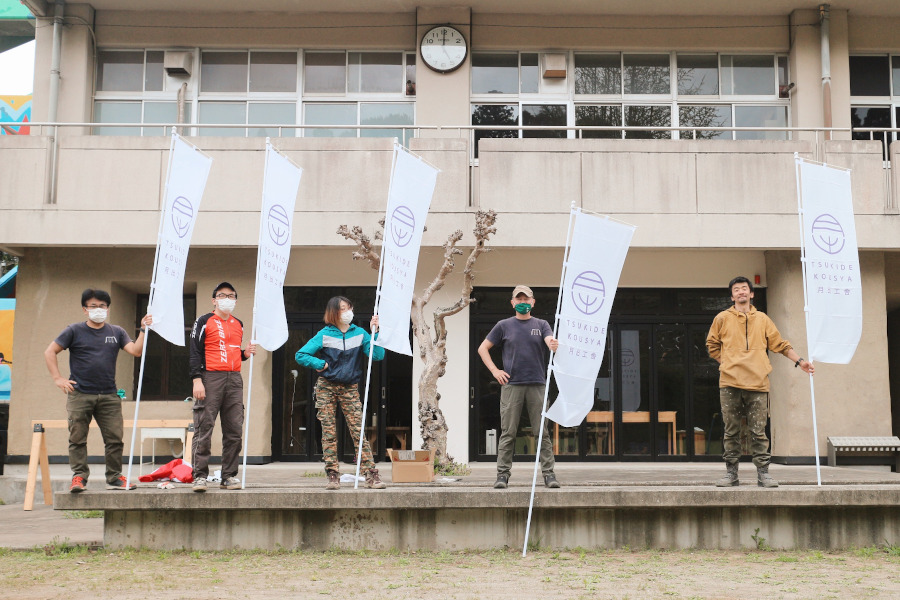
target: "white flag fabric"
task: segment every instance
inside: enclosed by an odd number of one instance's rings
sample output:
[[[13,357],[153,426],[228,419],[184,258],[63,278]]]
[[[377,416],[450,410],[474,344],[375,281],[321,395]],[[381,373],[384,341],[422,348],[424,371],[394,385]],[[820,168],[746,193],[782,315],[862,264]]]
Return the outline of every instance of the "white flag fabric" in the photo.
[[[559,391],[557,399],[546,413],[547,417],[565,427],[572,427],[579,424],[593,407],[595,383],[604,355],[609,317],[622,268],[635,228],[629,225],[576,211],[574,227],[561,291],[561,309],[557,318],[559,347],[555,354],[552,369]]]
[[[809,360],[843,364],[849,363],[861,338],[862,318],[861,278],[849,171],[808,162],[797,159],[797,166],[800,188],[801,215],[806,266],[805,271],[806,296],[808,305],[807,336]]]
[[[157,247],[157,256],[151,304],[147,311],[153,316],[152,329],[168,341],[179,346],[185,346],[183,295],[184,274],[192,235],[198,214],[200,204],[213,160],[175,134],[172,141],[169,172],[166,186],[163,220]]]
[[[396,146],[394,156],[394,163],[385,222],[382,261],[382,278],[380,285],[378,345],[398,353],[412,356],[409,335],[411,306],[423,229],[430,205],[439,171],[419,158]]]
[[[256,276],[253,323],[255,342],[271,352],[279,348],[288,340],[288,329],[284,304],[283,287],[290,256],[294,210],[302,173],[301,169],[267,143]]]

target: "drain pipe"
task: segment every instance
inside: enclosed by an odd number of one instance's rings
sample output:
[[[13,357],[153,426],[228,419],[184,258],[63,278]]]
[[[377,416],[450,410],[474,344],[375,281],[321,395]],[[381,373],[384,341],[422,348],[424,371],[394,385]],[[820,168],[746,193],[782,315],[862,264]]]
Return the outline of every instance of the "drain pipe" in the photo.
[[[55,4],[53,22],[53,34],[49,90],[48,122],[57,123],[60,76],[61,50],[63,21],[65,8],[64,0],[56,0]],[[56,177],[58,153],[58,127],[54,125],[51,130],[51,154],[47,204],[56,204],[56,188],[57,184]]]
[[[823,111],[824,115],[823,124],[825,128],[832,128],[832,107],[831,84],[830,59],[830,5],[826,4],[822,4],[819,8],[820,14],[820,33],[822,82],[823,104]],[[824,140],[831,140],[831,132],[826,130]]]

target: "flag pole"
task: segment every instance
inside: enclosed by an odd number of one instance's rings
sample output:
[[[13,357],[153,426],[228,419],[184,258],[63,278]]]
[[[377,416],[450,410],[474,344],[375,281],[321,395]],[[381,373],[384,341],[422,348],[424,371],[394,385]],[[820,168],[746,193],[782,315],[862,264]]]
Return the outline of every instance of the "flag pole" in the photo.
[[[530,497],[522,555],[526,557],[530,531],[530,527],[533,509],[538,469],[539,468],[545,418],[543,414],[547,411],[547,406],[554,351],[551,349],[550,358],[548,364],[538,437],[536,441],[536,453]],[[555,309],[554,338],[557,335],[563,290],[572,234],[572,223],[577,209],[574,200],[571,204],[570,217],[568,225],[564,258],[556,310]]]
[[[798,218],[800,229],[800,241],[804,302],[804,311],[808,348],[810,347],[809,336],[809,312],[807,282],[807,264],[805,248],[805,237],[804,233],[800,167],[801,160],[799,153],[795,153],[795,167],[797,186],[798,210]],[[819,458],[817,424],[814,383],[813,377],[810,373],[809,379],[811,398],[811,407],[814,438],[814,450],[813,454],[815,461],[818,487],[822,485],[820,460]]]
[[[137,433],[137,425],[145,365],[146,351],[152,325],[145,327],[146,331],[144,336],[139,371],[139,376],[135,399],[135,406],[129,456],[128,468],[126,475],[126,491],[130,486],[135,440]],[[163,230],[165,215],[165,203],[160,220],[156,249],[154,257],[154,263],[151,278],[150,293],[148,301],[148,311],[152,307],[155,294],[157,268],[160,249],[160,240]],[[166,185],[164,193],[164,204],[168,194],[168,186],[171,173],[175,142],[178,136],[173,126],[167,168]]]
[[[365,429],[367,407],[370,388],[371,374],[375,341],[375,333],[372,332],[369,348],[366,377],[363,399],[360,428],[354,484],[354,490],[358,489],[359,478]],[[376,295],[373,313],[377,317],[379,308],[384,259],[384,243],[382,243],[376,287]],[[389,194],[392,187],[397,160],[399,144],[395,137],[391,172],[389,183]]]
[[[254,354],[251,353],[249,364],[250,371],[248,379],[247,408],[245,415],[245,427],[243,439],[242,475],[241,490],[245,489],[247,477],[247,442],[249,434],[250,414],[252,391],[253,372]],[[257,293],[259,277],[259,270],[261,246],[258,242],[257,249],[257,262],[255,278],[254,295],[254,304],[252,314],[251,336],[250,343],[255,345],[256,341],[256,317]],[[267,171],[269,154],[271,147],[270,138],[266,136],[266,141],[265,145],[266,149],[264,163],[264,178],[262,194],[263,204],[263,208],[265,205],[266,191],[266,179],[265,175]],[[260,234],[257,240],[262,239],[264,216],[261,208],[260,217],[260,224],[259,228]]]

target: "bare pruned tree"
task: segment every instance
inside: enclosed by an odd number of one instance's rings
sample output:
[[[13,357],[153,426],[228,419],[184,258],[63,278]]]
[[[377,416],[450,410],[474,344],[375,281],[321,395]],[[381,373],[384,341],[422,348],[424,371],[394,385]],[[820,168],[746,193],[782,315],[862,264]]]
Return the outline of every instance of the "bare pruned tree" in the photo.
[[[437,462],[442,465],[453,461],[447,452],[447,424],[439,404],[438,380],[445,374],[447,360],[446,345],[447,339],[446,318],[458,313],[474,301],[472,294],[475,276],[474,266],[480,255],[491,250],[487,243],[496,230],[495,224],[497,216],[493,210],[483,211],[476,212],[474,231],[475,243],[467,256],[459,298],[455,303],[447,307],[437,308],[432,312],[433,330],[426,318],[426,306],[436,292],[442,289],[455,267],[455,257],[465,254],[458,246],[463,237],[463,230],[457,230],[449,235],[443,246],[443,260],[434,278],[421,294],[413,296],[411,311],[413,331],[424,367],[418,382],[418,413],[424,450],[434,449]],[[375,233],[374,240],[364,233],[362,227],[341,225],[336,232],[357,245],[352,259],[367,261],[376,272],[380,265],[380,255],[374,243],[383,238],[384,219],[379,222],[382,230]]]

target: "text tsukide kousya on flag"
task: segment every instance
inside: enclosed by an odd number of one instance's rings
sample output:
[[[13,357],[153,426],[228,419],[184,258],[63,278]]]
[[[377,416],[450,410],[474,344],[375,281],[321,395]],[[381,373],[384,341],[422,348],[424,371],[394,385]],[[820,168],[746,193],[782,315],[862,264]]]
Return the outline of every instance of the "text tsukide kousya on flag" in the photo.
[[[629,225],[576,211],[574,227],[565,271],[557,333],[559,347],[554,356],[552,371],[560,391],[557,399],[545,415],[565,428],[577,426],[593,408],[595,383],[604,355],[609,317],[621,272],[635,228]]]
[[[380,284],[378,345],[401,354],[412,355],[409,336],[411,306],[423,229],[435,187],[438,170],[417,157],[397,146],[395,150],[392,177],[384,228],[382,275]]]
[[[808,313],[807,341],[810,360],[823,362],[845,364],[850,361],[861,338],[862,326],[862,287],[849,171],[808,162],[797,159],[797,172],[800,182],[801,217],[803,229],[805,257],[805,281]]]
[[[166,194],[160,235],[158,240],[156,268],[153,276],[154,286],[148,311],[153,317],[152,329],[168,341],[179,346],[185,346],[183,295],[184,274],[192,235],[198,214],[200,204],[211,166],[212,159],[184,141],[178,135],[173,135],[169,172],[165,190]]]
[[[273,352],[288,340],[288,329],[284,304],[283,287],[290,256],[294,208],[303,170],[273,148],[271,144],[267,144],[256,276],[253,325],[256,343]]]

